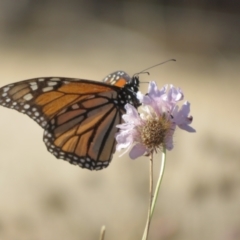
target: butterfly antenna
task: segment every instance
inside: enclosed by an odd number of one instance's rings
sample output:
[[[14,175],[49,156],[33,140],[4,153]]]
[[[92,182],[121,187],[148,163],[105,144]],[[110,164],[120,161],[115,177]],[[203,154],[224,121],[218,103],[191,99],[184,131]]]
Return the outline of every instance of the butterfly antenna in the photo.
[[[148,74],[150,73],[145,71],[148,70],[160,65],[164,64],[171,61],[176,61],[176,59],[170,59],[165,61],[150,67],[141,71],[142,72],[140,72],[136,74],[144,73],[148,73]]]
[[[146,74],[150,75],[150,73],[149,72],[145,72],[144,70],[139,73],[144,74]]]

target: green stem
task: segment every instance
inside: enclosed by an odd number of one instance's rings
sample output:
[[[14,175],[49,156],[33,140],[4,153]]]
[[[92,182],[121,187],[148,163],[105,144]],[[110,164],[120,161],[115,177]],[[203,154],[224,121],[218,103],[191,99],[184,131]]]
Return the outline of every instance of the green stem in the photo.
[[[150,195],[151,211],[149,212],[147,221],[143,235],[142,240],[147,240],[148,236],[148,233],[151,220],[156,204],[156,202],[158,197],[159,191],[161,184],[165,168],[166,156],[166,150],[167,149],[163,148],[162,155],[162,159],[161,163],[159,177],[156,186],[154,194],[152,200],[151,182],[153,178],[153,172],[150,165]],[[152,160],[153,156],[150,156],[150,161]],[[152,165],[152,162],[149,163]]]
[[[153,195],[153,151],[150,155],[150,159],[149,174],[149,203],[148,216],[146,224],[146,228],[145,228],[143,236],[144,238],[144,240],[147,240],[149,232],[150,225],[151,221],[151,211]]]
[[[159,176],[156,186],[153,198],[151,210],[151,218],[153,214],[155,209],[156,203],[158,197],[159,191],[161,184],[165,168],[166,156],[166,150],[167,149],[163,148],[162,155],[162,159],[161,163]]]

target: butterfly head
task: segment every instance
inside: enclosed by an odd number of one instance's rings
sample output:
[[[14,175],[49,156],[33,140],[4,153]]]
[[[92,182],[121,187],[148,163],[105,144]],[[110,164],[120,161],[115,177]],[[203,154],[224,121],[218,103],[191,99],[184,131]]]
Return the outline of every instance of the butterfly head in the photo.
[[[123,89],[124,93],[126,91],[128,97],[127,98],[126,103],[129,103],[137,107],[140,105],[139,100],[137,98],[137,93],[139,90],[139,76],[137,75],[133,75],[133,77],[128,79],[127,80],[125,85]]]
[[[134,76],[133,74],[133,78],[132,76],[130,83],[129,81],[129,85],[131,85],[132,89],[135,93],[137,93],[139,89],[139,83],[140,83],[139,79],[139,75],[135,74]]]

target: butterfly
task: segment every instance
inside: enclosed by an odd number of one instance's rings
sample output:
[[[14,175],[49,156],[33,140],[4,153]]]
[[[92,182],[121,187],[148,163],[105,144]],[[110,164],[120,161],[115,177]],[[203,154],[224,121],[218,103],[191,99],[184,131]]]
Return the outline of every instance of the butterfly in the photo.
[[[0,88],[0,105],[16,110],[27,115],[38,123],[44,130],[43,140],[49,152],[53,154],[56,158],[65,160],[72,164],[91,170],[99,170],[107,167],[111,161],[115,148],[115,135],[118,130],[115,125],[122,123],[122,116],[125,112],[124,105],[128,103],[136,107],[140,106],[136,95],[139,85],[139,80],[138,75],[134,75],[132,78],[126,73],[122,71],[117,71],[104,78],[102,82],[80,79],[56,77],[47,77],[35,78],[10,84]]]

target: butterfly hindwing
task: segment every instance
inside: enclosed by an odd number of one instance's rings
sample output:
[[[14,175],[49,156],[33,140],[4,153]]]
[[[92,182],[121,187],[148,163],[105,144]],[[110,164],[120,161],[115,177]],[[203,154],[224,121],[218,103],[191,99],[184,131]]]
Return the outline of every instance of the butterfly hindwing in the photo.
[[[73,164],[78,165],[83,168],[98,170],[107,167],[112,158],[112,155],[115,151],[115,140],[114,138],[117,131],[116,125],[122,122],[121,117],[122,111],[117,108],[114,101],[116,93],[109,92],[102,94],[97,94],[81,100],[65,109],[52,119],[45,130],[44,135],[44,141],[49,151],[58,158],[61,158],[66,160]]]

